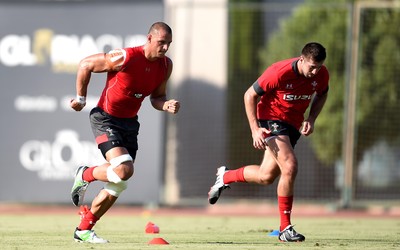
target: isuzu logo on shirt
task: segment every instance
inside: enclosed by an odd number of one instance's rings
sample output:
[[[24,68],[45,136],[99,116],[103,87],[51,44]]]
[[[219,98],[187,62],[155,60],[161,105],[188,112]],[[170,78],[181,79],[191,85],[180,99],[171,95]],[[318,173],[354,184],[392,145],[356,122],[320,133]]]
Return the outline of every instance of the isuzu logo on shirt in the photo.
[[[304,100],[311,100],[312,96],[313,95],[300,95],[288,94],[284,94],[283,97],[283,99],[287,101]]]

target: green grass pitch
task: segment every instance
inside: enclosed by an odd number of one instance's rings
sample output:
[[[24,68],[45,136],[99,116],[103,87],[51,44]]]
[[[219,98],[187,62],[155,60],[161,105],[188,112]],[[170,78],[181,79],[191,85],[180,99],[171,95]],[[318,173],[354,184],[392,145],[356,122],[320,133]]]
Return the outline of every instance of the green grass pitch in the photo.
[[[277,217],[233,216],[182,215],[178,213],[169,215],[153,215],[133,214],[121,215],[110,214],[105,216],[97,223],[95,230],[98,235],[109,240],[109,244],[100,245],[77,243],[73,241],[73,231],[79,220],[79,216],[75,214],[21,215],[0,214],[0,249],[49,249],[53,250],[72,249],[150,249],[217,250],[300,249],[318,249],[381,250],[400,249],[400,218],[346,217],[296,217],[292,219],[296,229],[306,236],[306,241],[301,243],[280,243],[275,236],[268,235],[272,230],[276,230],[279,222]],[[145,234],[145,225],[150,221],[160,227],[160,234]],[[170,245],[149,245],[148,242],[155,237],[160,237],[168,241]]]

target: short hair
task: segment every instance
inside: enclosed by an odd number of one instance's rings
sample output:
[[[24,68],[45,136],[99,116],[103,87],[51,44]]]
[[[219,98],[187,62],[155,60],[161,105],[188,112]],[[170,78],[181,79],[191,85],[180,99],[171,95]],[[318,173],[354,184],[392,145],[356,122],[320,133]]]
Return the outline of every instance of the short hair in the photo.
[[[148,33],[148,34],[155,33],[159,31],[161,29],[167,32],[167,33],[172,35],[172,30],[166,23],[162,22],[157,22],[153,24],[152,25],[149,30]]]
[[[325,60],[326,58],[326,50],[320,43],[314,42],[309,42],[311,43],[307,43],[302,50],[302,55],[306,58],[310,58],[315,61],[317,62],[321,62]]]

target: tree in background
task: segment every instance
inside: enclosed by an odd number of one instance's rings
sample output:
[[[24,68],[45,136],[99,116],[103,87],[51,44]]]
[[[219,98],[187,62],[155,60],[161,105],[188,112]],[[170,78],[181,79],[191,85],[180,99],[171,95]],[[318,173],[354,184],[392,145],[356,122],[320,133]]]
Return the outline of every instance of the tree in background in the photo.
[[[358,134],[359,134],[358,156],[361,157],[363,152],[372,146],[377,142],[384,141],[388,143],[392,146],[399,146],[400,132],[400,89],[399,85],[400,77],[399,67],[400,59],[400,33],[397,26],[400,22],[400,8],[394,9],[383,9],[368,9],[364,11],[362,15],[363,19],[361,30],[361,72],[359,76],[359,108],[361,112],[357,113]]]

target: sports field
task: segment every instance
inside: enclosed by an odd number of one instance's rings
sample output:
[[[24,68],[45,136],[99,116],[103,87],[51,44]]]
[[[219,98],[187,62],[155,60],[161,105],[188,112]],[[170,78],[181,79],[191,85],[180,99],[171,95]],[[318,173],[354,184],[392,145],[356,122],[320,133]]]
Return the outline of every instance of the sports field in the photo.
[[[278,241],[276,236],[269,236],[270,232],[277,229],[279,221],[276,216],[222,215],[208,215],[204,213],[193,213],[180,210],[168,213],[163,213],[125,209],[123,213],[111,212],[97,223],[95,228],[98,235],[109,240],[110,244],[100,245],[77,243],[73,241],[73,230],[79,221],[79,217],[74,209],[61,209],[58,213],[56,208],[48,209],[44,206],[33,212],[20,208],[14,212],[5,212],[0,210],[0,249],[49,249],[54,250],[69,249],[173,249],[194,250],[253,249],[330,249],[375,250],[400,249],[400,217],[394,216],[334,216],[297,216],[292,222],[296,225],[295,229],[306,236],[306,241],[301,243],[282,243]],[[145,227],[148,222],[152,222],[160,228],[160,234],[145,234]],[[160,237],[168,241],[169,245],[153,245],[148,243],[151,239]]]

